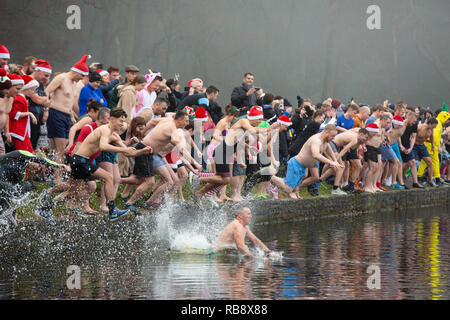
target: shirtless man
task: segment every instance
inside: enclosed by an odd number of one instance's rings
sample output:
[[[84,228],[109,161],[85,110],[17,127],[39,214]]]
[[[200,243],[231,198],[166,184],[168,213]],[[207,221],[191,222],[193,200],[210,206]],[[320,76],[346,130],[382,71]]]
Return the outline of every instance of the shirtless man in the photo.
[[[132,183],[138,184],[136,191],[128,201],[126,206],[132,206],[151,186],[154,182],[154,176],[153,169],[166,182],[155,189],[152,196],[147,202],[146,208],[155,208],[161,201],[160,197],[167,188],[176,186],[180,181],[172,169],[165,160],[165,156],[173,151],[174,147],[177,147],[181,160],[186,163],[195,163],[186,148],[186,142],[180,129],[184,129],[189,123],[189,118],[187,113],[183,111],[178,111],[174,118],[163,118],[158,120],[158,124],[155,127],[136,147],[138,149],[148,146],[152,148],[153,152],[153,157],[137,157],[135,163],[135,168],[134,175],[138,177],[138,181],[132,181],[129,179],[122,179],[121,182]]]
[[[273,194],[277,193],[279,188],[290,195],[291,198],[298,199],[298,194],[293,192],[296,187],[302,187],[307,186],[315,182],[316,177],[310,177],[302,181],[306,173],[307,168],[311,169],[315,167],[319,161],[329,165],[337,172],[342,175],[344,168],[337,160],[329,143],[336,137],[337,131],[335,124],[331,124],[326,126],[322,132],[311,137],[305,144],[297,156],[292,158],[288,163],[286,178],[284,179],[274,176],[271,179],[271,183],[269,184],[268,191]]]
[[[385,134],[385,128],[390,125],[391,119],[388,115],[384,114],[381,117],[373,123],[369,124],[366,128],[369,132],[370,137],[366,143],[366,151],[364,155],[365,167],[369,165],[369,170],[366,177],[364,184],[364,191],[367,192],[372,193],[384,191],[377,186],[378,172],[381,171],[381,152],[380,147],[382,142],[386,139]],[[363,166],[363,172],[366,170]]]
[[[233,165],[238,165],[243,169],[246,167],[243,155],[246,144],[244,140],[246,138],[250,139],[248,145],[252,145],[256,140],[256,133],[278,129],[282,125],[277,122],[266,128],[258,127],[264,117],[262,107],[254,106],[250,111],[247,117],[239,120],[229,129],[227,134],[214,151],[214,159],[216,174],[214,177],[205,177],[198,179],[202,182],[207,184],[204,187],[195,193],[195,197],[200,197],[206,194],[214,194],[228,184],[232,182],[232,200],[237,202],[240,201],[240,192],[242,188],[243,181],[243,177],[233,182],[231,177],[233,169]],[[230,161],[232,157],[233,161]]]
[[[354,169],[350,178],[349,184],[344,188],[344,191],[349,192],[355,192],[354,187],[357,179],[359,178],[362,168],[361,160],[359,159],[358,152],[359,147],[366,143],[369,138],[369,132],[365,129],[354,128],[336,136],[332,142],[336,148],[340,148],[342,151],[335,153],[338,162],[345,162],[346,166],[353,165]],[[337,173],[333,169],[329,168],[327,173],[325,170],[321,178],[322,181],[326,179],[330,174],[330,173],[336,175],[335,182],[335,186],[338,179]]]
[[[47,121],[48,137],[52,145],[56,150],[55,161],[62,163],[64,160],[64,151],[68,142],[70,127],[76,122],[73,110],[77,107],[78,101],[76,86],[79,81],[89,74],[89,70],[86,64],[87,56],[86,54],[80,61],[73,66],[69,72],[60,74],[54,78],[45,90],[47,97],[51,98],[49,115]],[[57,180],[62,179],[58,176]]]
[[[138,116],[142,117],[146,120],[147,124],[145,130],[147,133],[155,126],[155,122],[150,121],[161,117],[162,116],[166,113],[168,106],[168,102],[166,99],[162,98],[156,98],[152,106],[147,107],[143,107],[137,115]]]
[[[243,255],[250,257],[255,257],[254,253],[251,253],[248,247],[245,243],[245,239],[246,237],[256,246],[262,249],[269,257],[273,253],[265,246],[263,242],[259,239],[250,231],[249,227],[252,217],[251,210],[246,207],[237,212],[235,220],[225,227],[214,246],[214,250],[218,251],[225,250],[236,247]]]
[[[139,150],[125,146],[118,133],[124,125],[127,116],[125,111],[121,109],[113,109],[110,114],[110,120],[109,125],[100,126],[85,139],[80,145],[78,150],[73,156],[71,160],[72,178],[83,183],[88,179],[92,177],[104,180],[107,203],[109,211],[109,219],[113,221],[129,213],[130,209],[124,210],[120,210],[115,207],[114,201],[115,197],[114,188],[114,183],[112,174],[95,165],[90,163],[90,159],[93,155],[98,154],[102,151],[107,152],[119,152],[131,157],[137,157],[141,155],[151,153],[152,147],[145,147]],[[84,188],[79,192],[85,192]],[[88,193],[87,197],[91,196]],[[84,201],[79,202],[84,204]],[[46,208],[51,210],[51,207]]]
[[[437,187],[437,184],[433,180],[433,166],[431,157],[429,152],[424,143],[429,142],[430,143],[432,152],[434,152],[434,137],[433,132],[438,124],[438,120],[435,118],[428,118],[426,123],[418,125],[417,133],[416,138],[415,144],[413,149],[417,160],[423,160],[427,165],[428,180],[428,184],[433,187]]]
[[[395,155],[393,162],[392,169],[392,184],[391,189],[406,189],[403,179],[402,160],[399,146],[401,143],[401,137],[404,133],[406,129],[405,122],[402,117],[398,113],[394,118],[392,122],[392,129],[387,132],[388,142],[392,149]],[[397,112],[402,112],[403,109],[402,104],[398,104],[396,108]]]

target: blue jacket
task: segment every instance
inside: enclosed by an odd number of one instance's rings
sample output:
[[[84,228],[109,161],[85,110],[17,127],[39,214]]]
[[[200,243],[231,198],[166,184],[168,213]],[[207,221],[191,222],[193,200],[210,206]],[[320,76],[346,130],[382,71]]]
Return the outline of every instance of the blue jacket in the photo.
[[[100,89],[95,90],[91,87],[89,83],[84,87],[83,87],[80,93],[79,102],[79,117],[80,117],[87,113],[87,105],[90,99],[91,98],[92,98],[101,103],[104,107],[108,106],[107,102]]]

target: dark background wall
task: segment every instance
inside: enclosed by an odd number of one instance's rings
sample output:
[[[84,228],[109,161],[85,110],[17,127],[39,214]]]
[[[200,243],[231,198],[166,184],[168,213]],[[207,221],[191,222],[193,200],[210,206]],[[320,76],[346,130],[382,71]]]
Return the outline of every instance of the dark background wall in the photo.
[[[450,0],[372,0],[279,0],[157,0],[0,0],[0,42],[8,47],[12,54],[12,62],[22,63],[24,57],[30,55],[49,60],[56,71],[66,71],[86,53],[94,57],[87,62],[101,61],[105,66],[135,64],[143,70],[150,68],[163,73],[166,78],[178,73],[183,84],[195,77],[200,77],[209,85],[213,84],[221,89],[220,103],[224,104],[229,101],[232,88],[240,84],[244,72],[249,71],[256,75],[255,84],[270,92],[287,97],[294,104],[296,96],[311,97],[315,103],[332,96],[346,102],[353,96],[359,102],[374,104],[389,98],[392,102],[403,98],[411,105],[431,106],[434,110],[444,101],[450,101]],[[369,16],[366,12],[368,6],[373,4],[381,7],[381,30],[367,30],[366,21]],[[77,4],[81,9],[81,30],[67,30],[67,6]]]

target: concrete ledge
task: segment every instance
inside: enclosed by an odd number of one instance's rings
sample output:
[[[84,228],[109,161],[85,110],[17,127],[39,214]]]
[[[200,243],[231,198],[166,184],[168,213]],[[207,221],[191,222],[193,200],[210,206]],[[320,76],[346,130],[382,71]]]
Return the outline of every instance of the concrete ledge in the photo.
[[[366,194],[339,196],[324,196],[299,200],[265,201],[251,206],[254,214],[254,225],[263,224],[284,223],[301,220],[337,216],[353,215],[363,213],[369,213],[389,211],[404,210],[415,208],[440,206],[450,211],[450,187],[437,188],[391,191],[374,194]]]

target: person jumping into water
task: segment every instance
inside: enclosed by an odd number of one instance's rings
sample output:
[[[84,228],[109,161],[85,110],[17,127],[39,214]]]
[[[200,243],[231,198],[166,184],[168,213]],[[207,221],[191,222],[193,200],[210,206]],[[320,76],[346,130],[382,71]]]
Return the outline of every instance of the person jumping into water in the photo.
[[[252,242],[256,246],[261,248],[265,252],[267,256],[272,256],[273,252],[265,246],[263,242],[259,239],[250,231],[249,226],[250,225],[252,216],[251,211],[248,207],[244,207],[237,212],[236,217],[230,224],[225,227],[214,246],[214,250],[219,251],[228,249],[235,244],[240,253],[250,257],[255,257],[253,253],[251,253],[248,247],[245,243],[245,238],[248,237]]]

